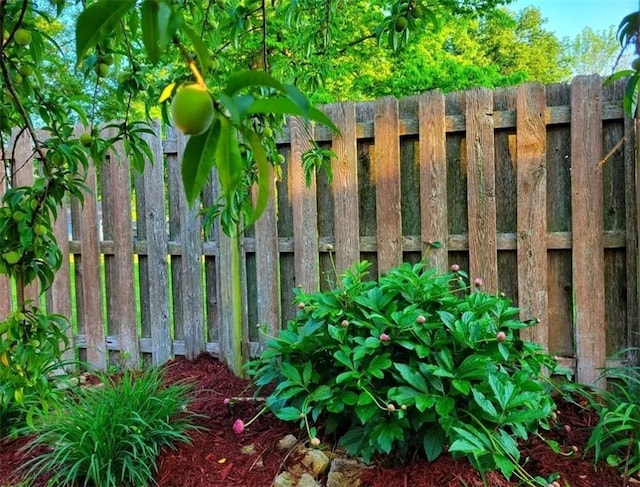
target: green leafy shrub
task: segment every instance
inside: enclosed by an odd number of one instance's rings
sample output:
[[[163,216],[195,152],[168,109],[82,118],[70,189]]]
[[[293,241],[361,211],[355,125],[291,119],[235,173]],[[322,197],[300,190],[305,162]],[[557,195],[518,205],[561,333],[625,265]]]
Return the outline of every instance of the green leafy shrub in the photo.
[[[30,450],[43,445],[49,448],[26,465],[30,475],[37,476],[44,473],[53,473],[48,485],[93,485],[103,487],[142,486],[152,484],[157,467],[156,461],[162,447],[173,447],[176,442],[188,442],[188,431],[197,428],[192,422],[193,414],[186,411],[189,400],[189,386],[184,384],[165,386],[163,382],[163,373],[156,367],[137,374],[126,372],[117,381],[105,376],[102,387],[82,387],[69,397],[63,408],[40,421],[31,432],[36,435],[29,445]]]
[[[443,275],[421,263],[399,265],[376,281],[367,280],[370,264],[365,261],[356,265],[341,277],[341,285],[333,290],[311,294],[296,289],[297,315],[277,337],[270,338],[262,355],[246,367],[258,387],[276,384],[265,403],[280,419],[301,422],[311,437],[316,437],[318,424],[324,424],[324,434],[337,434],[340,446],[370,462],[373,455],[395,453],[403,455],[422,447],[428,459],[433,460],[445,451],[468,458],[480,472],[498,469],[508,478],[514,473],[527,478],[519,464],[520,456],[517,443],[542,428],[546,430],[555,407],[545,374],[556,369],[557,363],[537,345],[518,339],[518,331],[534,323],[517,320],[518,311],[507,298],[481,293],[482,280],[476,278],[472,289],[466,283],[467,275],[456,266]]]
[[[602,378],[607,380],[607,389],[579,387],[578,392],[589,400],[591,407],[595,409],[599,416],[599,421],[593,429],[585,450],[585,454],[593,450],[595,461],[605,461],[610,465],[617,467],[625,474],[625,485],[627,478],[640,471],[640,366],[624,364],[603,370]],[[623,358],[631,350],[622,350],[617,358]]]
[[[42,414],[57,404],[60,394],[50,376],[53,370],[65,365],[61,360],[61,355],[69,343],[64,331],[68,324],[64,316],[46,314],[34,306],[30,307],[25,304],[21,309],[10,314],[0,324],[0,438],[24,426],[36,412]]]

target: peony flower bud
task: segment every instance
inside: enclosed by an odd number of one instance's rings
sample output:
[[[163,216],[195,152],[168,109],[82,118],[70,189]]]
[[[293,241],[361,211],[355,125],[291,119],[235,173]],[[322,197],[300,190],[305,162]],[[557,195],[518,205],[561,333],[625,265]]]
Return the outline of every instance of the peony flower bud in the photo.
[[[396,409],[394,404],[390,403],[387,406],[387,410],[390,412],[395,412]]]
[[[474,280],[474,285],[478,287],[481,287],[483,285],[483,281],[481,277],[476,277]]]
[[[225,405],[229,405],[231,401],[230,398],[225,398],[223,401],[223,402]]]
[[[450,266],[450,270],[455,273],[459,271],[460,270],[460,266],[457,264],[453,264]]]
[[[241,419],[237,419],[233,424],[233,431],[238,435],[243,433],[245,427],[244,423]]]
[[[315,437],[310,440],[310,445],[315,448],[319,446],[321,442],[319,438]]]
[[[342,319],[341,326],[345,328],[348,327],[349,323],[348,320],[344,319],[343,321]]]
[[[419,315],[416,319],[416,322],[420,324],[421,324],[425,323],[426,319],[423,315]]]
[[[502,342],[506,340],[506,335],[503,331],[499,331],[496,335],[496,340],[500,342]]]
[[[390,339],[389,335],[385,333],[382,333],[379,338],[382,341],[389,341]]]

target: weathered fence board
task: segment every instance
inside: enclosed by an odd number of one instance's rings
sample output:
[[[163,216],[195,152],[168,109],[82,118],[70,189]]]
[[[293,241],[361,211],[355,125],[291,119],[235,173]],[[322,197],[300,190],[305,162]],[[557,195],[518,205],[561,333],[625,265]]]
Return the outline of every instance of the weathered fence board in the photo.
[[[136,324],[136,306],[134,288],[134,264],[131,195],[131,182],[129,161],[124,157],[122,147],[118,147],[106,164],[102,166],[102,226],[104,239],[113,241],[113,255],[105,255],[105,288],[107,311],[107,333],[118,337],[119,341],[120,357],[113,357],[113,361],[134,369],[139,365],[139,345]]]
[[[517,109],[517,179],[518,197],[517,205],[518,237],[518,287],[519,305],[523,319],[536,319],[540,322],[534,327],[524,330],[521,335],[548,348],[549,333],[547,292],[546,191],[546,130],[543,117],[546,98],[544,87],[540,85],[525,85],[518,88]]]
[[[466,93],[466,118],[467,122],[466,153],[468,188],[468,204],[470,271],[472,278],[482,278],[485,290],[494,293],[498,291],[498,264],[497,266],[495,178],[493,103],[493,93],[485,89],[476,89]]]
[[[302,166],[302,155],[309,147],[307,134],[311,129],[305,127],[304,123],[296,118],[290,119],[291,149],[289,164],[289,186],[291,190],[291,201],[293,209],[293,232],[295,263],[295,277],[296,285],[308,291],[317,290],[319,283],[318,240],[316,183],[313,175],[310,185],[306,185],[304,172]]]
[[[376,190],[376,224],[377,228],[376,237],[378,249],[378,271],[379,275],[402,262],[402,223],[400,193],[400,155],[398,101],[394,98],[384,98],[375,103],[374,128],[374,148],[373,171]]]
[[[605,366],[606,352],[602,340],[606,335],[604,290],[604,255],[602,239],[603,229],[603,196],[602,167],[599,163],[602,157],[602,144],[601,83],[600,79],[579,76],[573,82],[571,88],[571,141],[571,162],[573,265],[574,307],[577,363],[576,370],[578,381],[588,383],[595,382],[601,368]]]
[[[340,131],[340,135],[334,136],[332,149],[336,155],[336,159],[333,165],[333,181],[331,185],[334,207],[334,231],[335,241],[334,248],[337,271],[341,273],[360,258],[360,223],[358,196],[358,170],[357,147],[356,118],[356,108],[354,103],[345,103],[327,107],[326,113],[334,122]]]
[[[71,201],[71,241],[67,241],[66,211],[61,211],[56,230],[64,252],[70,252],[72,268],[60,272],[47,297],[48,308],[66,313],[71,283],[75,282],[75,301],[71,307],[80,357],[101,368],[119,352],[145,363],[162,363],[174,354],[191,356],[206,350],[232,363],[234,352],[256,353],[264,342],[255,327],[260,323],[270,336],[296,313],[292,291],[297,285],[311,291],[332,285],[332,257],[339,273],[362,257],[371,261],[373,278],[403,260],[414,261],[426,254],[431,264],[445,271],[451,262],[470,270],[471,278],[482,277],[487,292],[503,291],[514,298],[524,319],[537,318],[541,322],[522,336],[540,343],[578,373],[579,381],[594,382],[607,356],[621,348],[639,345],[638,301],[638,213],[635,123],[622,115],[623,80],[602,91],[600,77],[580,77],[570,85],[527,85],[490,92],[484,89],[449,94],[431,93],[399,100],[387,98],[373,102],[336,104],[324,107],[341,131],[340,136],[318,126],[311,130],[293,118],[276,142],[286,161],[262,220],[237,240],[222,235],[218,227],[204,230],[196,209],[189,209],[182,194],[179,159],[186,140],[170,129],[162,141],[159,124],[151,141],[154,163],[141,175],[134,175],[135,217],[132,213],[127,166],[107,165],[102,168],[102,185],[95,188],[95,172],[89,174],[94,193],[87,196],[84,210]],[[333,181],[318,173],[307,188],[301,163],[311,134],[321,147],[334,150]],[[0,280],[0,313],[9,313],[8,282]],[[212,185],[201,194],[204,205],[214,204],[218,193]],[[139,296],[132,305],[131,281],[139,276]],[[104,258],[106,302],[101,299],[101,260]],[[133,311],[139,310],[139,333],[134,335]],[[239,284],[227,278],[234,271],[240,274]],[[25,144],[23,158],[32,157]]]
[[[90,165],[87,171],[85,182],[92,197],[86,198],[80,210],[81,225],[80,240],[80,250],[82,258],[78,266],[82,296],[81,306],[78,306],[78,325],[79,331],[84,331],[86,342],[86,360],[92,367],[103,368],[106,362],[106,339],[103,325],[101,280],[100,271],[101,267],[100,262],[99,232],[96,202],[97,189],[96,170],[94,165]]]
[[[439,92],[431,92],[419,97],[419,152],[420,174],[420,197],[421,223],[422,230],[421,237],[423,246],[431,264],[442,272],[446,271],[448,267],[448,247],[447,180],[445,114],[445,96]],[[432,247],[435,242],[439,243],[440,247]]]

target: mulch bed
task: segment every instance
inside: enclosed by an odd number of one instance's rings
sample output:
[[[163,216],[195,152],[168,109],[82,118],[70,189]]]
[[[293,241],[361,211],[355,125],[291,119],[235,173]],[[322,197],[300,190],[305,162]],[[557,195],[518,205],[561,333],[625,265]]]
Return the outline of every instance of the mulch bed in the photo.
[[[263,415],[240,435],[234,433],[232,426],[236,419],[248,420],[260,409],[260,405],[249,401],[239,401],[230,406],[225,403],[225,398],[250,396],[246,381],[233,376],[225,366],[209,355],[202,355],[192,362],[180,357],[168,364],[167,381],[189,381],[197,384],[196,397],[190,408],[200,416],[197,422],[207,430],[191,433],[191,444],[179,444],[176,450],[165,450],[159,459],[157,480],[159,487],[209,487],[215,486],[268,487],[291,459],[290,452],[278,450],[277,442],[291,432],[304,442],[306,436],[292,423],[285,423],[268,414]],[[541,440],[535,437],[522,447],[522,458],[526,459],[526,470],[533,475],[547,476],[554,472],[560,474],[560,485],[575,487],[625,487],[620,475],[616,470],[603,465],[594,466],[590,460],[581,458],[591,428],[598,419],[594,414],[573,403],[559,402],[558,426],[544,436],[558,442],[565,453],[577,449],[577,453],[566,456],[556,454]],[[466,462],[444,455],[431,464],[417,454],[403,465],[390,465],[386,462],[377,462],[363,474],[363,487],[447,487],[482,486],[481,476]],[[26,459],[21,450],[27,439],[0,441],[0,487],[10,486],[20,480],[19,467]],[[517,486],[516,482],[509,482],[495,472],[488,475],[488,482],[491,487]],[[40,479],[36,486],[45,485],[47,479]],[[242,452],[243,447],[249,447],[251,453]],[[640,481],[636,480],[632,485],[639,485]]]

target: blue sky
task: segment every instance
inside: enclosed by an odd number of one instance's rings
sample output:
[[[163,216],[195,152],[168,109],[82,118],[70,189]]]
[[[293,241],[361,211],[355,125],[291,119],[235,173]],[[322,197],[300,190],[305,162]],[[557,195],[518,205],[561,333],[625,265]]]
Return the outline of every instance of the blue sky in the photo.
[[[603,30],[613,26],[617,27],[624,16],[639,9],[639,0],[515,0],[506,7],[512,10],[519,11],[528,6],[538,7],[543,18],[547,18],[546,29],[555,32],[558,37],[562,38],[566,36],[573,37],[580,32],[583,28],[588,26],[597,31]]]

